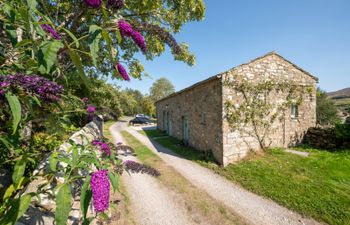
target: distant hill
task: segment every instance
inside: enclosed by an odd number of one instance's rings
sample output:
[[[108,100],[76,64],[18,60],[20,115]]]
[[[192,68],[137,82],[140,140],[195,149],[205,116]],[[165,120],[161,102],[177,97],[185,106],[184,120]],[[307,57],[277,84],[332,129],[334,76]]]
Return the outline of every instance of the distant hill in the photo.
[[[349,115],[350,111],[350,87],[336,91],[327,93],[328,96],[333,100],[335,104],[342,113],[342,117],[344,117],[344,119]]]
[[[337,99],[350,98],[350,87],[347,87],[349,88],[345,88],[337,91],[327,93],[328,96],[333,99]]]

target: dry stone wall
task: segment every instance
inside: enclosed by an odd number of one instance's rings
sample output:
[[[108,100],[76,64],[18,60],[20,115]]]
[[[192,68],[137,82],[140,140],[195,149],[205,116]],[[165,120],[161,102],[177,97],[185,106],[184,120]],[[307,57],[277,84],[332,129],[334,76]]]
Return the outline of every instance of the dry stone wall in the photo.
[[[34,200],[29,208],[22,218],[19,221],[16,225],[29,225],[50,224],[54,224],[54,219],[55,201],[49,193],[53,191],[50,189],[55,187],[48,185],[47,188],[47,193],[43,194],[39,194],[41,202],[35,200],[38,198],[33,198]],[[68,139],[76,144],[85,145],[96,139],[101,139],[103,136],[103,121],[102,117],[95,116],[92,122],[89,123],[80,130],[72,135],[72,136]],[[46,170],[49,170],[49,159],[50,155],[48,155],[39,165],[37,169],[34,171],[34,175],[37,175],[36,179],[29,184],[26,190],[27,193],[33,192],[36,193],[39,187],[47,182],[45,178],[40,175],[44,175]],[[79,224],[80,212],[80,199],[77,197],[75,197],[73,203],[72,209],[70,213],[69,220],[66,224]],[[60,151],[67,152],[71,146],[68,140],[60,146],[58,150]],[[62,177],[56,177],[59,180],[64,178]],[[90,215],[94,215],[90,209]],[[65,165],[61,163],[61,166],[65,166]]]

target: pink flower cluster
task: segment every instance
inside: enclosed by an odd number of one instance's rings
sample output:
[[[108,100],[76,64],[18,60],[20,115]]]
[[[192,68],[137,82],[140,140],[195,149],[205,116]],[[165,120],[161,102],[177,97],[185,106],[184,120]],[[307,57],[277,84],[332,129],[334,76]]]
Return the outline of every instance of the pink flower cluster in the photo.
[[[124,67],[119,63],[117,63],[117,70],[124,80],[129,81],[130,81],[130,78]]]
[[[119,20],[118,25],[118,27],[122,36],[125,37],[131,37],[139,48],[144,52],[147,50],[145,41],[141,34],[133,29],[132,27],[127,21],[123,20]]]
[[[106,170],[98,170],[92,174],[91,181],[90,179],[90,184],[92,192],[93,202],[94,209],[98,212],[102,212],[108,209],[109,205],[110,193],[110,184],[108,176],[108,171]]]
[[[47,79],[36,75],[14,74],[15,75],[1,76],[0,74],[0,97],[9,91],[14,92],[24,92],[29,95],[37,96],[41,100],[48,102],[54,102],[59,101],[63,92],[63,86],[51,81]]]
[[[47,24],[42,24],[41,26],[44,31],[48,32],[57,40],[61,40],[61,36],[55,31],[53,27]]]
[[[111,151],[109,146],[108,144],[98,140],[93,140],[92,143],[92,145],[99,147],[99,150],[106,154],[108,156],[112,155],[111,154]]]

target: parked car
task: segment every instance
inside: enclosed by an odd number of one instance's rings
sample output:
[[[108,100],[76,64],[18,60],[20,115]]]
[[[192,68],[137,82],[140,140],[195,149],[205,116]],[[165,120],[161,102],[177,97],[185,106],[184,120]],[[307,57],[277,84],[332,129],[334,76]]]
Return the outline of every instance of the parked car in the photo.
[[[140,124],[148,124],[152,122],[148,119],[144,117],[135,117],[135,118],[129,121],[129,122],[131,125]]]
[[[143,118],[150,119],[150,117],[144,114],[138,114],[134,117],[139,118]]]

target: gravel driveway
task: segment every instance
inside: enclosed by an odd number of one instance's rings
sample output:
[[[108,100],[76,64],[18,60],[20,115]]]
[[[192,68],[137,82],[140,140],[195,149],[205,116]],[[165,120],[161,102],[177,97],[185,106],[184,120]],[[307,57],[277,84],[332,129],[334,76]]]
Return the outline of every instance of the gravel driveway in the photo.
[[[252,224],[261,225],[299,225],[303,224],[312,225],[321,224],[313,219],[305,218],[299,214],[289,210],[268,199],[263,198],[244,189],[209,170],[191,161],[184,159],[167,149],[152,141],[147,137],[137,132],[134,128],[127,127],[124,123],[123,127],[152,150],[158,154],[160,158],[179,172],[194,185],[198,188],[204,190],[211,196],[229,207]]]
[[[163,186],[155,178],[145,174],[123,173],[122,179],[125,184],[131,203],[131,207],[138,223],[142,225],[189,225],[194,224],[188,217],[186,214],[185,207],[176,197],[174,193]],[[119,122],[109,127],[115,141],[119,142],[119,141],[123,140],[119,132],[121,130],[125,128],[125,123]],[[121,155],[119,157],[123,160],[128,160],[139,161],[133,156],[129,155],[125,156]]]

